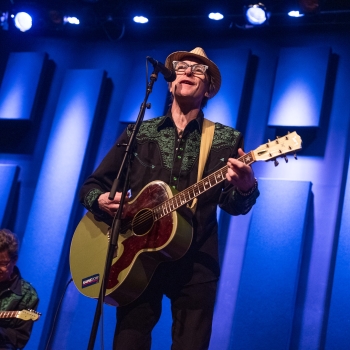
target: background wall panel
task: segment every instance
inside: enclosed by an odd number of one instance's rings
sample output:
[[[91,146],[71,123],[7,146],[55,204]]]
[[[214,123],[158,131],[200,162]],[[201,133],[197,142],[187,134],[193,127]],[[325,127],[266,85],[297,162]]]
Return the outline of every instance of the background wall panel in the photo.
[[[93,122],[98,110],[100,97],[102,92],[105,75],[104,70],[71,70],[66,73],[57,107],[56,112],[32,204],[18,264],[22,273],[36,287],[40,300],[39,309],[43,314],[41,321],[35,328],[31,343],[33,349],[43,349],[49,333],[55,302],[55,296],[65,287],[61,283],[61,268],[65,265],[65,261],[60,261],[60,257],[65,255],[67,248],[64,243],[71,224],[71,218],[70,213],[74,213],[77,204],[75,197],[82,169],[90,135],[93,131]],[[33,255],[34,250],[38,255]]]
[[[47,55],[45,53],[35,52],[18,52],[16,53],[11,53],[9,57],[0,91],[0,119],[21,120],[30,120],[33,116],[40,91],[40,84],[45,63],[47,59]]]
[[[310,127],[315,127],[319,126],[325,89],[328,68],[330,57],[330,49],[323,47],[299,48],[283,48],[280,52],[275,80],[274,90],[272,98],[270,115],[268,124],[271,126],[287,126]]]
[[[294,311],[298,287],[301,261],[309,200],[311,191],[311,183],[305,182],[260,179],[259,186],[262,194],[253,211],[242,269],[233,321],[230,349],[243,349],[270,350],[289,349],[294,319]],[[284,213],[283,217],[277,214],[282,212]]]
[[[7,226],[11,208],[14,201],[15,191],[17,184],[19,171],[19,167],[15,165],[4,165],[0,164],[0,199],[1,197],[0,206],[0,228],[6,228]]]
[[[326,343],[325,348],[329,350],[334,349],[346,349],[350,342],[350,336],[349,332],[350,322],[350,303],[348,293],[350,286],[350,234],[350,218],[348,213],[350,212],[350,167],[346,178],[348,179],[345,192],[344,203],[342,214],[342,222],[339,234],[339,240],[337,245],[335,245],[336,253],[336,261],[334,278],[332,287],[329,317],[326,321],[327,327]]]

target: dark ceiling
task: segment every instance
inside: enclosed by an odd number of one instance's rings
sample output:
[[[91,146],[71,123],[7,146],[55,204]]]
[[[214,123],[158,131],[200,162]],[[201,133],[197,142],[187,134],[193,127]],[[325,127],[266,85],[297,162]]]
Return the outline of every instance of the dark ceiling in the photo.
[[[214,33],[222,35],[229,35],[234,32],[251,29],[246,24],[243,14],[243,6],[253,3],[246,0],[153,0],[147,1],[141,0],[23,0],[1,0],[2,11],[7,9],[16,10],[27,6],[35,8],[41,17],[41,23],[32,31],[46,35],[80,34],[117,40],[123,37],[141,37],[145,35],[157,37],[167,37],[175,35],[210,35]],[[269,12],[269,19],[264,28],[309,27],[319,27],[350,26],[350,0],[264,0],[264,4]],[[60,25],[57,14],[69,14],[74,14],[82,21],[78,29]],[[297,19],[288,17],[287,13],[294,5],[299,5],[307,12],[305,16]],[[132,22],[132,16],[144,13],[149,19],[149,23],[143,26]],[[215,22],[208,19],[208,12],[222,12],[225,16],[223,20]],[[51,20],[44,19],[46,15]]]

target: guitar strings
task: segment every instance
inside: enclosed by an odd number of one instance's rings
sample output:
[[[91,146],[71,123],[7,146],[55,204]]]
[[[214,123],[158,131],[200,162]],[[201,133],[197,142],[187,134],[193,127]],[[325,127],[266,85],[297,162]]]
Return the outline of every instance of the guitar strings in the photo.
[[[127,224],[123,226],[121,231],[124,233],[129,229],[136,226],[143,228],[150,219],[154,219],[153,213],[161,211],[160,207],[166,205],[170,210],[167,214],[161,216],[161,218],[177,209],[191,200],[190,193],[192,190],[194,194],[193,198],[196,196],[195,189],[199,190],[198,196],[215,185],[223,181],[225,178],[222,173],[227,171],[228,165],[220,169],[199,182],[191,186],[187,189],[175,195],[167,200],[163,203],[147,211],[141,215],[136,217],[136,218],[133,222],[130,219]],[[212,185],[208,188],[205,187],[205,181],[209,181],[210,185],[214,181],[216,182]],[[217,182],[217,176],[219,174],[221,175],[221,179]],[[186,199],[186,194],[189,194],[189,199]],[[174,209],[171,210],[171,205]]]
[[[227,165],[222,168],[211,174],[197,183],[184,190],[163,202],[152,209],[147,210],[145,213],[136,217],[135,220],[129,219],[127,223],[122,224],[121,232],[124,233],[136,226],[142,229],[148,223],[150,219],[156,221],[174,211],[178,208],[187,203],[192,199],[203,193],[209,189],[219,183],[225,180],[223,172],[227,173],[228,167]],[[242,157],[237,158],[237,160],[241,161],[248,165],[254,162],[254,157],[250,156],[253,152],[249,152]],[[161,207],[165,206],[167,210],[166,214],[163,214]],[[161,217],[155,218],[153,214],[159,212]],[[211,187],[207,188],[205,186],[205,182],[208,181]],[[219,173],[221,177],[219,181],[217,176]],[[193,197],[190,196],[191,190],[193,193]],[[196,188],[199,191],[196,195]],[[188,199],[186,198],[186,194],[188,194]],[[212,181],[216,182],[212,185]]]

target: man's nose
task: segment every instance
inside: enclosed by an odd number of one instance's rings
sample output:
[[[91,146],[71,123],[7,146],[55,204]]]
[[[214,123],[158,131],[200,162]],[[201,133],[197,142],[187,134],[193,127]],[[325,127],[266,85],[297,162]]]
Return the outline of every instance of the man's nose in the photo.
[[[192,68],[191,67],[187,67],[185,71],[185,74],[188,75],[192,75]]]

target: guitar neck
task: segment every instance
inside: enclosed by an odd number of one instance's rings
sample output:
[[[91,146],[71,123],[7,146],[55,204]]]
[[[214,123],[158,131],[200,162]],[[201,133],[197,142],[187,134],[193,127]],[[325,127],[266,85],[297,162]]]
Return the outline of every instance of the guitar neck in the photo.
[[[153,209],[154,216],[155,220],[158,220],[181,207],[208,190],[214,186],[224,181],[226,177],[228,167],[227,165],[222,168],[211,174],[198,182],[197,183],[178,193],[171,198],[159,205],[154,208]],[[248,165],[252,164],[256,160],[252,151],[237,159],[243,162]]]
[[[0,311],[0,318],[16,318],[19,312],[20,311]]]

